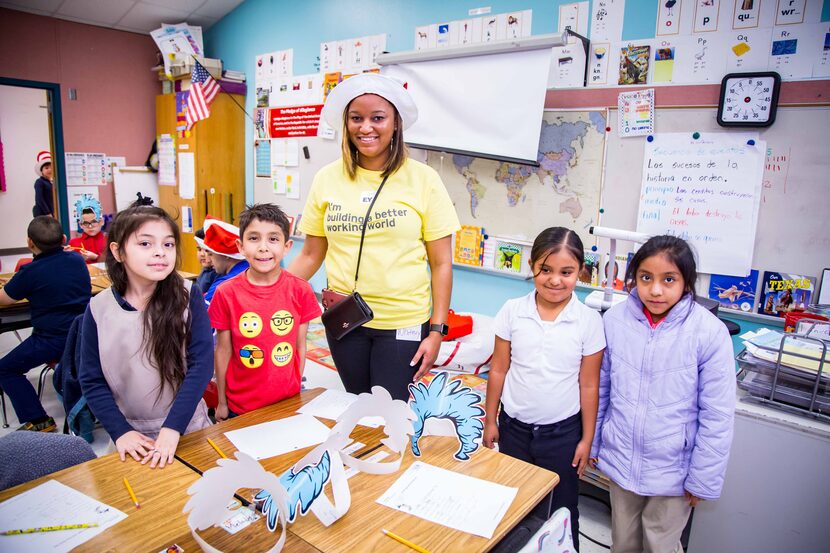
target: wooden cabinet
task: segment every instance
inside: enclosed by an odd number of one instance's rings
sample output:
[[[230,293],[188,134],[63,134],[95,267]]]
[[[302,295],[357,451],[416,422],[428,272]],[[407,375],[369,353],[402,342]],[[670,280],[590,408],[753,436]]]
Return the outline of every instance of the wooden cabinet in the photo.
[[[181,227],[181,206],[188,206],[192,209],[194,231],[202,226],[205,216],[208,214],[238,225],[238,218],[245,205],[245,166],[244,113],[240,107],[244,105],[245,97],[238,95],[230,96],[222,91],[211,104],[211,116],[194,124],[189,137],[181,138],[177,134],[176,98],[174,93],[156,96],[156,135],[169,134],[175,138],[176,153],[189,152],[194,153],[196,179],[195,198],[187,200],[180,197],[178,186],[159,186],[160,206],[169,212]],[[182,271],[198,273],[201,269],[196,256],[195,242],[191,233],[182,233]]]

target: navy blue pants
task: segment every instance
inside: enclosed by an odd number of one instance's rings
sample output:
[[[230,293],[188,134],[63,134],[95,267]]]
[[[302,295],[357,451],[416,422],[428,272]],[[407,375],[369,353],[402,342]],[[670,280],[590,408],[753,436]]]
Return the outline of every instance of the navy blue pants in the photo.
[[[380,386],[386,389],[394,399],[407,401],[410,395],[408,388],[419,366],[409,366],[420,345],[420,341],[396,340],[396,330],[382,330],[360,327],[338,341],[327,332],[328,345],[341,380],[347,392],[358,394],[371,391],[371,387]],[[427,322],[421,326],[421,341],[425,338],[430,330]]]
[[[66,335],[57,336],[34,333],[0,360],[0,387],[10,399],[19,421],[24,423],[45,417],[46,413],[39,400],[35,389],[26,377],[28,371],[43,364],[60,360],[66,341]]]
[[[499,415],[499,451],[513,457],[557,473],[560,479],[552,494],[551,510],[547,513],[548,501],[544,500],[533,513],[546,520],[556,509],[565,506],[571,511],[572,533],[575,548],[579,548],[578,534],[579,526],[578,500],[579,488],[579,478],[576,470],[572,465],[575,449],[582,436],[582,427],[581,414],[578,413],[560,422],[544,425],[531,425],[509,416],[502,409]]]

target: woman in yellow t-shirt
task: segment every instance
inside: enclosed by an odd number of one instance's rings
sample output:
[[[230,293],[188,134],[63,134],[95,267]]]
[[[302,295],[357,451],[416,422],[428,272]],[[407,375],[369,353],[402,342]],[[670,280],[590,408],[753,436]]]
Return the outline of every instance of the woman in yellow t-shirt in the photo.
[[[436,171],[426,165],[408,158],[402,131],[417,120],[417,109],[407,90],[397,80],[369,72],[345,80],[329,93],[322,115],[333,128],[342,127],[342,158],[322,168],[315,176],[299,227],[307,235],[302,250],[288,267],[288,271],[308,280],[325,261],[329,289],[346,295],[356,289],[373,310],[375,318],[339,340],[329,335],[329,346],[343,384],[352,393],[370,392],[372,386],[381,385],[396,399],[408,399],[408,384],[419,379],[434,365],[445,332],[452,285],[451,236],[460,226],[454,207]],[[362,225],[372,200],[376,199],[367,221],[357,284],[355,278]]]

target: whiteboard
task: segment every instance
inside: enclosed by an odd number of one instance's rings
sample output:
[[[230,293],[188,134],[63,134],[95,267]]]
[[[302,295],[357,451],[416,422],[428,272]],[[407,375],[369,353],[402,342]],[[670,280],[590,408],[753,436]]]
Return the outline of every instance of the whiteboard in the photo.
[[[830,262],[830,143],[827,136],[830,125],[830,107],[780,107],[774,125],[759,132],[760,138],[767,143],[767,154],[752,266],[757,269],[788,272],[818,277]],[[631,230],[635,229],[642,178],[645,137],[623,139],[616,135],[617,110],[612,110],[608,120],[613,132],[608,133],[603,203],[602,226]],[[657,108],[656,113],[656,132],[730,132],[716,124],[716,108]],[[632,244],[622,244],[623,248],[633,249]],[[600,249],[608,247],[601,239]],[[732,132],[746,132],[743,128]]]
[[[130,206],[133,202],[137,200],[137,193],[140,192],[143,196],[152,198],[155,206],[159,206],[159,192],[157,178],[157,173],[152,172],[145,167],[119,167],[113,166],[113,184],[115,192],[116,211],[120,211]]]

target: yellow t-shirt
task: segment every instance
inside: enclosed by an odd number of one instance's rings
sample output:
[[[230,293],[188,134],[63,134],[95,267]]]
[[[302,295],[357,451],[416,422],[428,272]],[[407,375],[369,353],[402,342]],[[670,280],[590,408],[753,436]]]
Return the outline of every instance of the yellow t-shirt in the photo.
[[[425,243],[451,235],[461,227],[451,200],[437,172],[423,163],[407,159],[401,168],[389,177],[372,209],[367,227],[360,267],[357,290],[374,311],[374,319],[364,326],[379,329],[399,329],[423,323],[430,318],[432,306],[431,287]],[[329,243],[325,261],[329,288],[349,294],[353,289],[363,218],[382,180],[381,172],[358,168],[355,180],[350,180],[340,159],[323,167],[315,176],[300,224],[301,231],[309,235],[325,237]]]

